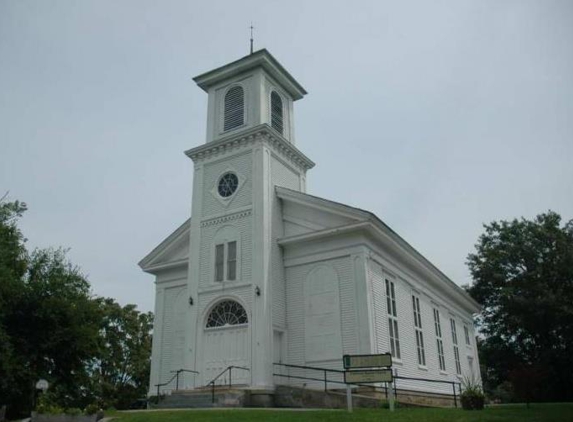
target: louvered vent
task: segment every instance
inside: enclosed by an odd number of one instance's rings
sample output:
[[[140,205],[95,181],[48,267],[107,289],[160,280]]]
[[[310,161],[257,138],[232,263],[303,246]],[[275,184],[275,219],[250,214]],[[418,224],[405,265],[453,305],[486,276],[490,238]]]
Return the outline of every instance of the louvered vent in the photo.
[[[244,93],[243,88],[239,86],[233,87],[226,93],[224,103],[224,131],[227,131],[243,125],[244,121]]]
[[[282,100],[279,94],[273,91],[271,94],[271,126],[280,133],[283,134],[283,109]]]

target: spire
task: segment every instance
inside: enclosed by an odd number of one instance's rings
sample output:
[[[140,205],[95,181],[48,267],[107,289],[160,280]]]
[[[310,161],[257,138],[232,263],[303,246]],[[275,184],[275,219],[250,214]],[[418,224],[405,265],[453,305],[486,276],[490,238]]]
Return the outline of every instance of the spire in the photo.
[[[253,30],[254,28],[251,21],[250,32],[251,36],[250,41],[250,54],[253,54]]]

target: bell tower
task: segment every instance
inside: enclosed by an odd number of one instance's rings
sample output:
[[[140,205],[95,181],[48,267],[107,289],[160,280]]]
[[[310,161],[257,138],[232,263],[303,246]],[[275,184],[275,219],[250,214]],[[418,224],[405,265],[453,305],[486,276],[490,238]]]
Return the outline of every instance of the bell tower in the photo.
[[[195,77],[193,81],[208,94],[206,143],[185,152],[193,160],[194,170],[187,291],[190,297],[186,317],[185,368],[194,368],[201,373],[199,384],[205,384],[229,365],[248,367],[249,371],[233,373],[233,380],[240,379],[244,384],[264,388],[273,386],[273,350],[280,346],[273,339],[286,330],[286,293],[281,249],[275,240],[283,234],[280,202],[275,193],[275,185],[301,191],[306,191],[306,172],[315,164],[295,147],[293,111],[293,103],[305,95],[306,91],[267,50],[263,49],[223,66]],[[236,324],[226,323],[216,324],[213,312],[225,308],[237,313]]]
[[[207,142],[213,142],[228,136],[238,134],[245,130],[261,124],[267,124],[275,130],[290,143],[294,144],[293,102],[302,98],[307,93],[304,89],[282,66],[267,50],[262,49],[239,60],[200,75],[193,79],[208,95]]]

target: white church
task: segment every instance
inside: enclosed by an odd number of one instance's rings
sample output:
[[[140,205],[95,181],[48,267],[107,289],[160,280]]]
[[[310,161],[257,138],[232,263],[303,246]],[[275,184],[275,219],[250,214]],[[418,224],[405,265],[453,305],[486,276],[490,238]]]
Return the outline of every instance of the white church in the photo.
[[[156,386],[170,380],[178,369],[192,370],[199,373],[181,372],[177,388],[192,389],[204,386],[229,366],[241,367],[232,371],[232,384],[271,391],[278,385],[304,383],[300,380],[273,375],[287,370],[276,363],[342,370],[342,355],[392,353],[394,374],[407,377],[461,382],[463,377],[479,378],[479,366],[472,315],[478,312],[480,305],[373,213],[306,193],[307,172],[315,165],[297,146],[295,139],[293,105],[308,93],[265,48],[193,79],[208,95],[206,142],[185,152],[194,164],[191,217],[139,262],[141,268],[155,277],[155,317],[149,395],[156,394]],[[405,380],[400,387],[415,391],[451,392],[451,386]],[[159,389],[166,393],[175,389],[175,380]]]

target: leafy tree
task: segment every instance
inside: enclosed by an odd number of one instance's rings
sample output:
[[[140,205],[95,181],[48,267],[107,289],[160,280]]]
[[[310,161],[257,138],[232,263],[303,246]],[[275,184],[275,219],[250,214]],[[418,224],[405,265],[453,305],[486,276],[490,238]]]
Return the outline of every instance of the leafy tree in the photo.
[[[22,280],[27,268],[27,254],[24,245],[25,240],[17,225],[17,220],[26,211],[26,204],[18,201],[8,202],[5,194],[0,200],[0,401],[12,402],[16,395],[13,390],[13,386],[19,383],[22,375],[19,371],[21,363],[17,352],[12,345],[6,327],[6,319],[13,312],[15,299],[19,298],[22,292]]]
[[[135,305],[130,304],[123,307],[112,299],[98,299],[101,314],[99,344],[99,355],[94,365],[96,381],[100,399],[104,407],[114,406],[119,409],[127,407],[133,401],[145,395],[149,380],[151,345],[151,333],[153,322],[153,313],[142,313],[137,310]]]
[[[120,306],[114,300],[94,297],[90,291],[90,284],[82,272],[67,259],[65,249],[36,250],[30,254],[26,251],[24,238],[16,223],[26,209],[26,204],[17,201],[9,202],[0,198],[0,405],[8,403],[11,416],[24,415],[30,410],[35,394],[35,383],[40,377],[50,381],[49,397],[62,407],[83,407],[96,401],[121,407],[146,392],[150,360],[152,313],[140,313],[134,305]]]
[[[495,222],[485,226],[485,231],[476,245],[476,252],[468,255],[468,264],[474,283],[467,289],[473,297],[484,306],[478,321],[485,339],[482,343],[481,357],[488,368],[486,374],[492,386],[509,379],[521,379],[520,374],[535,373],[537,378],[546,385],[534,399],[569,400],[573,398],[573,279],[573,220],[562,225],[560,216],[552,211],[537,216],[532,222],[525,219]]]

